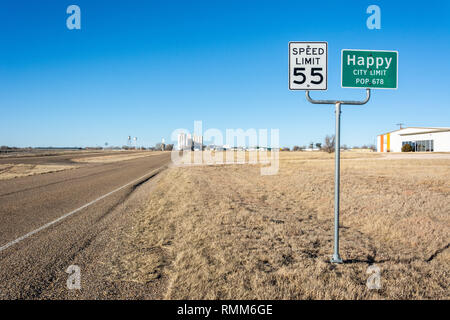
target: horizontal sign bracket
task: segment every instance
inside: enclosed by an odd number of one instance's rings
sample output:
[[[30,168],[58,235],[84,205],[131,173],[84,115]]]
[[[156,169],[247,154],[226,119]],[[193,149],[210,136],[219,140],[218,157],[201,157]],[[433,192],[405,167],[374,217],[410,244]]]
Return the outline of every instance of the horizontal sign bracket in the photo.
[[[341,105],[363,105],[367,103],[370,100],[371,94],[370,88],[366,88],[366,99],[362,101],[348,101],[342,100],[344,101],[336,100],[315,100],[310,97],[310,94],[308,90],[305,91],[307,100],[312,103],[315,104],[332,104],[334,105],[338,103]]]

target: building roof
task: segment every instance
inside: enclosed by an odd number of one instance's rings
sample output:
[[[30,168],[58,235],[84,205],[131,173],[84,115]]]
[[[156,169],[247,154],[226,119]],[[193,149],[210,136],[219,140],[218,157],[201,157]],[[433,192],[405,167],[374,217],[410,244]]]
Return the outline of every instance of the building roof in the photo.
[[[435,133],[444,132],[449,132],[450,130],[450,128],[446,129],[439,129],[428,131],[416,132],[400,134],[402,136],[414,135],[421,134]]]
[[[401,131],[407,129],[430,129],[430,131],[419,132],[403,134],[404,135],[411,135],[423,133],[428,133],[441,132],[450,131],[450,127],[406,127],[404,128],[403,128],[380,134],[378,136],[384,135],[390,133]]]

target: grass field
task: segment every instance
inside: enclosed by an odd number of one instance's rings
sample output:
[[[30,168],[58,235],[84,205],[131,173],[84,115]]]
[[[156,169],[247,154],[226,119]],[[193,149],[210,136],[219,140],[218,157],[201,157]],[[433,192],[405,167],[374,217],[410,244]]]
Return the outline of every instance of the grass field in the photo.
[[[149,197],[146,207],[137,215],[131,230],[118,246],[122,251],[118,258],[112,260],[111,265],[117,280],[150,283],[163,279],[165,299],[449,299],[449,277],[450,263],[449,242],[450,220],[450,159],[386,159],[375,153],[344,153],[341,168],[341,255],[345,262],[341,265],[330,264],[333,236],[333,209],[334,163],[332,154],[304,152],[280,152],[280,171],[274,176],[260,176],[259,165],[231,165],[175,167],[165,171]],[[369,265],[377,265],[381,271],[381,289],[369,290],[366,285]]]

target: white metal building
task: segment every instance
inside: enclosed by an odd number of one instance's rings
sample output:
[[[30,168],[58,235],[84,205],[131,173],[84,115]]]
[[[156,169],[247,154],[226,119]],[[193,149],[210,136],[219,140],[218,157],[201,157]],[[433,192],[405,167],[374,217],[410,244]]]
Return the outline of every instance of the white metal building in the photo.
[[[183,150],[187,144],[187,135],[184,133],[180,133],[178,136],[178,150]]]
[[[196,134],[191,135],[190,133],[186,134],[187,133],[180,133],[178,136],[178,150],[190,150],[191,148],[198,149],[202,150],[203,142],[203,136],[195,135]]]
[[[402,146],[405,144],[410,144],[414,151],[419,152],[450,152],[450,127],[407,127],[383,134],[377,136],[377,152],[401,152]]]

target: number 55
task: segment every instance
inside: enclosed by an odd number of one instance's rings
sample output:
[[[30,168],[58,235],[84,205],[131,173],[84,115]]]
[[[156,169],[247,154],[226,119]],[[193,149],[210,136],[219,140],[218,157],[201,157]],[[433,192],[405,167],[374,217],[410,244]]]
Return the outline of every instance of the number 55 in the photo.
[[[301,71],[305,71],[305,68],[294,68],[293,76],[300,76],[302,77],[300,81],[296,80],[292,81],[297,84],[301,84],[305,83],[306,79],[306,77],[304,73]],[[311,71],[311,76],[314,77],[319,77],[319,80],[311,80],[311,83],[314,84],[319,84],[323,82],[323,75],[316,71],[322,71],[322,68],[312,68]]]

